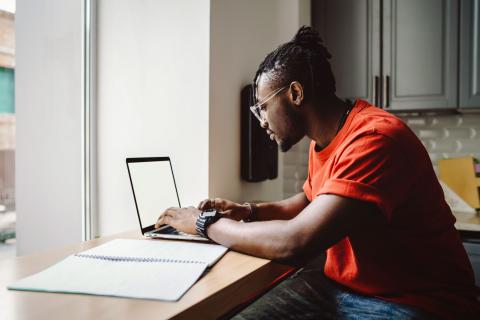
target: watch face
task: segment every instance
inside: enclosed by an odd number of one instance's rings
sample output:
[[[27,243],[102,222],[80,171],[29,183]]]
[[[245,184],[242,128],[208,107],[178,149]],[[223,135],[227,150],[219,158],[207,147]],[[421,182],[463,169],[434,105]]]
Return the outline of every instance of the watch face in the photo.
[[[209,210],[202,212],[202,216],[207,217],[214,217],[216,215],[217,211],[215,210],[209,209],[211,210]]]

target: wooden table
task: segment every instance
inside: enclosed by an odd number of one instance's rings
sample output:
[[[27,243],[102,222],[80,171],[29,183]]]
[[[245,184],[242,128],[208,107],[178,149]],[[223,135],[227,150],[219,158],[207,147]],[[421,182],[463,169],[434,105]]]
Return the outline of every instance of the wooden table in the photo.
[[[14,291],[7,290],[6,286],[15,281],[40,271],[52,265],[71,254],[91,248],[113,239],[120,238],[141,239],[137,230],[77,244],[61,249],[33,255],[8,259],[0,260],[0,319],[39,319],[97,319],[164,319],[168,318],[183,319],[213,319],[223,316],[240,305],[244,304],[294,271],[293,267],[230,251],[177,302],[169,302],[84,295]],[[169,240],[151,240],[155,241],[171,241]]]

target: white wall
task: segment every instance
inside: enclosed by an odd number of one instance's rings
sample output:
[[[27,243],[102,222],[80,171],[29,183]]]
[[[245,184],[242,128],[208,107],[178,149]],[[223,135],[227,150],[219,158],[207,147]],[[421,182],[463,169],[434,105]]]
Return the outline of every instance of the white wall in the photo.
[[[20,255],[81,241],[81,79],[81,1],[45,0],[19,0],[17,3],[15,24],[16,30],[16,116],[17,120],[16,169],[17,253]]]
[[[258,66],[268,53],[282,43],[290,40],[302,24],[310,24],[310,1],[300,0],[241,0],[211,0],[210,57],[210,125],[209,138],[210,142],[209,159],[209,195],[228,198],[236,201],[257,200],[277,200],[283,198],[283,154],[279,158],[279,174],[277,179],[259,183],[250,183],[242,181],[240,177],[240,92],[243,87],[251,82]]]
[[[97,132],[98,210],[98,234],[103,235],[138,228],[138,222],[124,159],[129,156],[171,156],[182,205],[196,204],[208,195],[208,142],[209,64],[209,44],[210,2],[206,0],[184,0],[180,1],[160,0],[103,0],[98,2],[98,51],[97,63],[98,91]]]
[[[98,131],[98,234],[103,235],[137,227],[134,205],[124,162],[126,156],[172,156],[182,205],[195,205],[206,197],[220,196],[239,201],[254,199],[272,200],[283,198],[282,160],[278,180],[254,184],[242,182],[240,178],[240,135],[239,98],[241,88],[251,80],[258,65],[268,52],[294,35],[300,25],[310,23],[310,2],[305,0],[270,0],[258,1],[212,0],[153,1],[105,0],[98,3],[98,103],[97,119]]]

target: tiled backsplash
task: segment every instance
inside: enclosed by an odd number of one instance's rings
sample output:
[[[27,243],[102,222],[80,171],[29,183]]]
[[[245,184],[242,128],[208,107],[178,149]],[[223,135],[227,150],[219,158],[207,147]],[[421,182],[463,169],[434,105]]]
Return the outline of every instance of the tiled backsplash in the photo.
[[[466,114],[464,115],[424,116],[401,117],[421,140],[428,152],[435,168],[439,159],[470,155],[480,159],[480,115],[476,114]]]
[[[480,160],[480,114],[465,114],[463,115],[423,115],[419,116],[415,115],[401,117],[420,139],[426,148],[434,165],[435,170],[437,170],[437,161],[441,159],[467,155],[472,155]],[[307,175],[308,165],[308,154],[309,140],[305,139],[296,145],[287,153],[283,156],[284,166],[284,187],[283,185],[284,198],[289,197],[301,191],[302,187]]]
[[[302,191],[303,184],[307,176],[308,172],[308,157],[309,145],[310,141],[308,138],[304,138],[301,142],[292,147],[292,149],[286,153],[283,157],[283,171],[284,179],[283,192],[284,198],[287,198],[301,191]]]

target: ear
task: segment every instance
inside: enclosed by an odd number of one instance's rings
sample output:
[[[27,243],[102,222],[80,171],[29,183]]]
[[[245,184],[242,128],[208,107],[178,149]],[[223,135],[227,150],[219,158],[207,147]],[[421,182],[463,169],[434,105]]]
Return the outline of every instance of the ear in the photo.
[[[293,81],[290,85],[291,98],[292,102],[293,103],[297,106],[300,106],[302,103],[304,99],[304,93],[302,85],[298,82],[297,81]]]

